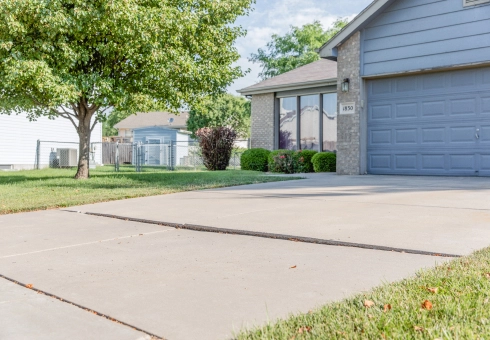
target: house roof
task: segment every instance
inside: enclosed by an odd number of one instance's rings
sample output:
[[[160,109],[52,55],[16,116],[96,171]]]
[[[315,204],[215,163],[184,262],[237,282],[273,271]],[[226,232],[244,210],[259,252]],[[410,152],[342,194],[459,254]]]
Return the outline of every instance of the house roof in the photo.
[[[375,0],[367,7],[347,25],[319,49],[320,57],[324,58],[328,58],[332,60],[336,60],[337,54],[337,47],[343,43],[359,30],[361,29],[374,19],[377,15],[394,2],[394,0]]]
[[[266,80],[237,91],[243,95],[248,95],[274,92],[278,91],[293,90],[317,86],[332,84],[336,84],[337,76],[337,63],[334,61],[325,59],[321,59],[288,72]]]
[[[185,128],[187,122],[188,116],[188,112],[183,112],[178,115],[166,112],[147,112],[145,113],[137,113],[128,117],[115,125],[114,127],[117,129],[133,129],[147,127],[157,126],[175,128]]]

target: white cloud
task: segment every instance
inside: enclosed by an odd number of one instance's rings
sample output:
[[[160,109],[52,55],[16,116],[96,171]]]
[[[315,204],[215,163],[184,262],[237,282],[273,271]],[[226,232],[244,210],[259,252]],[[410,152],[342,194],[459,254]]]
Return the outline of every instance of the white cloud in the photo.
[[[247,30],[248,32],[246,37],[238,39],[235,45],[242,58],[236,63],[245,70],[250,68],[251,72],[244,77],[237,80],[228,88],[228,92],[236,94],[236,90],[252,85],[261,80],[257,77],[261,70],[259,65],[249,62],[248,58],[260,48],[263,48],[271,38],[271,34],[284,34],[289,30],[290,26],[300,26],[318,20],[322,23],[325,28],[330,26],[337,18],[342,17],[351,19],[365,7],[370,3],[370,0],[351,0],[348,2],[341,1],[337,2],[327,2],[324,0],[258,0],[255,9],[248,17],[241,18],[236,22]]]

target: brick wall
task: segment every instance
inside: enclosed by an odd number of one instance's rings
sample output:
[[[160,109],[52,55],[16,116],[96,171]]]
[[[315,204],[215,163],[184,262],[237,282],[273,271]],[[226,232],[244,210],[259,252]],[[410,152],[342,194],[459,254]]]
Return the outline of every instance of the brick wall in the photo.
[[[344,175],[356,175],[360,174],[360,124],[361,98],[360,56],[360,33],[358,32],[338,48],[338,57],[337,61],[338,73],[338,103],[354,102],[356,105],[356,114],[339,115],[338,119],[337,170],[337,174]],[[341,84],[344,78],[350,78],[350,87],[349,92],[341,92]]]
[[[270,150],[274,150],[274,92],[269,94],[265,94],[253,95],[252,100],[251,134],[251,148],[264,148]]]

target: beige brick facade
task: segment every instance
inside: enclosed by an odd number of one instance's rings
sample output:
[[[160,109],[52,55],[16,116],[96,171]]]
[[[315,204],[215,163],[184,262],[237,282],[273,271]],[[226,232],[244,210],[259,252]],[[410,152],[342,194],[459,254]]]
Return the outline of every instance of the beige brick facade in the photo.
[[[360,33],[358,32],[338,48],[338,57],[337,61],[338,73],[338,104],[350,102],[354,102],[356,106],[356,114],[339,114],[337,130],[338,134],[337,152],[337,174],[344,175],[356,175],[360,174],[360,156],[361,152],[360,143],[360,125],[361,99],[360,55]],[[349,78],[350,82],[350,87],[349,92],[341,92],[341,83],[345,78]]]
[[[273,92],[268,94],[261,94],[253,95],[252,100],[251,134],[251,148],[262,148],[270,150],[274,150],[274,104],[275,96]]]

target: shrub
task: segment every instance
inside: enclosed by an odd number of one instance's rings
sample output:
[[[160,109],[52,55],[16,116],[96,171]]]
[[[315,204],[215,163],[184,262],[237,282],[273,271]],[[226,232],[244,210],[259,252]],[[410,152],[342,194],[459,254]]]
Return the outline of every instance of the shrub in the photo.
[[[204,164],[208,170],[214,171],[217,170],[224,170],[228,167],[235,140],[236,140],[237,135],[233,129],[226,127],[217,127],[213,128],[202,128],[195,132],[197,137],[198,137]]]
[[[250,149],[245,151],[241,156],[240,161],[242,170],[249,170],[266,172],[268,168],[268,158],[271,151],[261,148]]]
[[[311,150],[301,150],[297,151],[289,150],[277,150],[271,152],[269,156],[269,171],[274,172],[280,172],[288,174],[301,172],[305,173],[309,172],[313,172],[313,165],[311,161],[312,157],[318,152]]]
[[[290,150],[275,150],[270,153],[268,159],[269,171],[274,172],[290,174],[297,172],[297,163],[295,155],[296,151]]]
[[[295,153],[295,156],[297,164],[296,168],[296,172],[300,172],[305,173],[313,172],[313,168],[312,159],[318,152],[313,150],[300,150]]]
[[[312,161],[313,167],[315,172],[336,172],[336,155],[335,153],[327,152],[320,152],[322,153],[318,153],[313,156]]]

